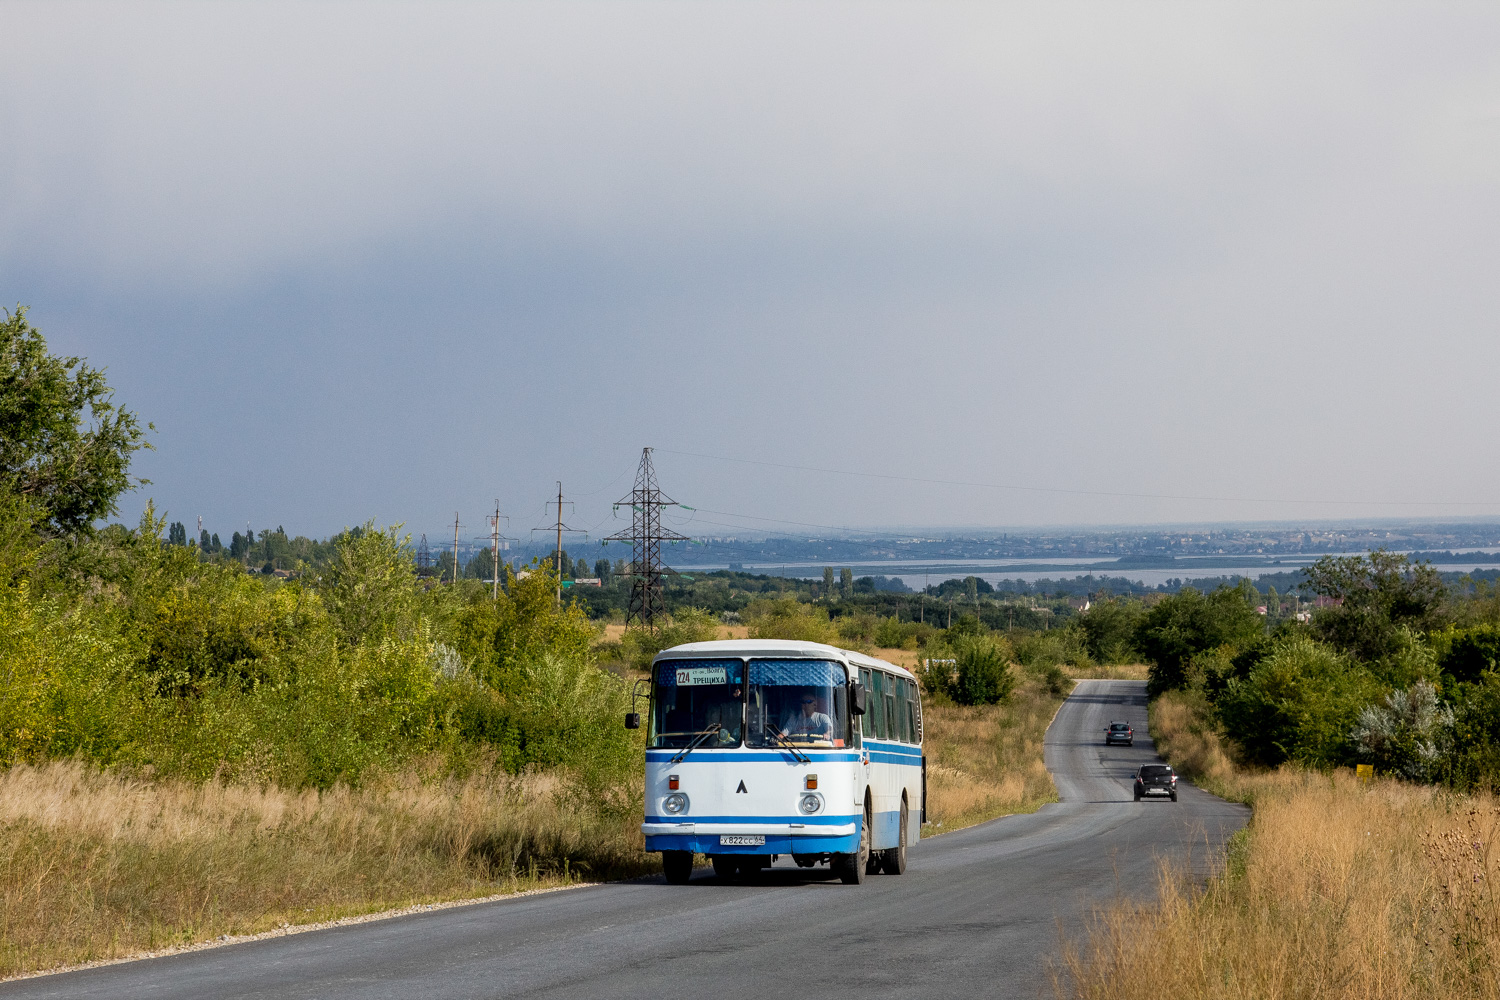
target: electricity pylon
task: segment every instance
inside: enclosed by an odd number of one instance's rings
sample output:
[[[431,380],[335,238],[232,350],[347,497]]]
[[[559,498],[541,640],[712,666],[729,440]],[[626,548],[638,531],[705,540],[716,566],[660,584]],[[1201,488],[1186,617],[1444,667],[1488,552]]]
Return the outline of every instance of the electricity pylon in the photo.
[[[622,531],[607,537],[604,541],[628,541],[632,544],[633,557],[630,598],[627,607],[627,621],[638,620],[654,630],[657,626],[657,619],[665,614],[662,582],[663,572],[660,549],[662,542],[688,541],[689,537],[663,528],[661,522],[661,509],[666,506],[676,506],[677,502],[669,498],[658,488],[651,458],[652,449],[646,446],[643,450],[634,487],[630,494],[614,505],[616,510],[627,503],[632,509],[632,525],[628,532]]]

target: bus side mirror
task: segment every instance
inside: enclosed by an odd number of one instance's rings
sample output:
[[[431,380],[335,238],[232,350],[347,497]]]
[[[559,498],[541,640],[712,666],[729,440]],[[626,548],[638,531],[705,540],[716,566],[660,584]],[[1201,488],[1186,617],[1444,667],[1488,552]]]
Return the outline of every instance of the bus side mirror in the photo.
[[[859,716],[866,714],[867,708],[867,693],[865,687],[857,683],[851,686],[851,703],[850,710],[852,715]]]
[[[626,714],[624,724],[626,729],[633,730],[640,728],[640,717],[639,713],[632,712]]]

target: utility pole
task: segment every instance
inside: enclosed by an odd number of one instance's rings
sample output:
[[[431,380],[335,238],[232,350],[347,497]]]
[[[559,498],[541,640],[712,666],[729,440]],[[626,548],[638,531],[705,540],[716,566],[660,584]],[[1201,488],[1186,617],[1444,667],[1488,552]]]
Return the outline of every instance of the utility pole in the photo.
[[[558,491],[556,501],[548,501],[548,507],[554,503],[557,507],[557,514],[555,524],[542,528],[533,529],[533,532],[540,530],[555,530],[555,544],[554,561],[557,578],[557,582],[555,599],[559,607],[561,602],[562,578],[563,574],[561,541],[563,532],[578,533],[584,534],[587,538],[587,532],[571,528],[564,523],[562,517],[562,506],[566,503],[571,506],[571,502],[564,501],[561,483],[557,482]]]
[[[499,556],[498,558],[500,535],[499,523],[503,516],[500,512],[499,502],[497,497],[495,510],[491,520],[492,534],[492,565],[493,581],[492,600],[498,601],[499,570]]]
[[[616,510],[627,503],[633,512],[631,529],[608,536],[602,541],[628,541],[632,544],[633,568],[630,597],[627,607],[627,621],[638,620],[654,631],[657,618],[665,614],[662,581],[664,570],[661,561],[660,545],[664,542],[688,541],[688,537],[661,527],[661,509],[667,506],[682,506],[664,494],[658,487],[651,458],[652,449],[646,446],[643,450],[634,487],[629,495],[614,505]]]
[[[459,578],[459,531],[461,526],[458,513],[459,512],[455,512],[454,535],[453,550],[454,576],[453,584],[455,588]]]
[[[486,540],[491,542],[493,575],[492,586],[492,600],[498,600],[499,573],[500,560],[498,555],[501,540],[510,541],[507,537],[501,534],[499,525],[502,520],[506,521],[508,526],[508,517],[500,513],[498,497],[495,502],[494,514],[486,516],[491,528],[491,534],[484,536],[479,536],[477,540]]]

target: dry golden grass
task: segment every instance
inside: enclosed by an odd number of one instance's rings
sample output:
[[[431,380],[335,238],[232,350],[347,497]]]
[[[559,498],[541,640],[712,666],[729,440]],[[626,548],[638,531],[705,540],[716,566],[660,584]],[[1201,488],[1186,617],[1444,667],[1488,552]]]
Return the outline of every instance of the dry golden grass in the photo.
[[[639,784],[606,792],[604,802],[555,775],[510,776],[495,768],[481,768],[462,779],[425,774],[420,768],[371,780],[357,789],[293,791],[263,786],[134,779],[67,761],[0,771],[0,978],[62,966],[391,909],[658,870],[659,858],[643,851]],[[1022,679],[1008,705],[973,708],[928,704],[924,723],[929,769],[929,831],[947,831],[1056,800],[1042,757],[1042,735],[1062,698],[1022,671]]]
[[[930,704],[924,707],[924,749],[928,759],[928,818],[935,832],[951,830],[1008,814],[1033,811],[1044,803],[1056,801],[1056,791],[1043,760],[1043,737],[1064,696],[1051,694],[1043,681],[1019,670],[1021,679],[1008,703],[995,706],[968,707]]]
[[[1252,825],[1232,840],[1226,873],[1200,886],[1167,869],[1161,875],[1159,901],[1145,904],[1121,903],[1100,914],[1086,944],[1064,953],[1068,985],[1057,990],[1084,999],[1170,997],[1278,1000],[1337,998],[1494,1000],[1500,996],[1500,807],[1491,796],[1463,796],[1445,790],[1388,780],[1361,787],[1347,770],[1328,774],[1288,768],[1272,773],[1237,770],[1199,695],[1171,692],[1152,704],[1150,729],[1159,749],[1180,771],[1219,794],[1254,804]]]
[[[1491,796],[1468,797],[1387,780],[1361,788],[1347,771],[1330,775],[1289,770],[1242,779],[1256,806],[1252,827],[1233,841],[1227,873],[1200,888],[1164,871],[1159,902],[1145,905],[1120,904],[1101,915],[1086,946],[1066,956],[1072,994],[1081,998],[1241,998],[1263,1000],[1494,998],[1500,995],[1500,905],[1494,891],[1500,876],[1500,810]]]
[[[1150,705],[1149,728],[1158,753],[1182,775],[1201,787],[1225,798],[1244,801],[1246,797],[1245,776],[1235,766],[1220,734],[1210,718],[1207,703],[1201,692],[1170,691],[1160,696]]]
[[[637,805],[603,811],[553,776],[515,778],[490,768],[463,779],[429,779],[416,772],[392,776],[356,790],[340,788],[325,792],[165,781],[135,781],[64,761],[36,767],[18,766],[0,775],[0,977],[230,935],[242,934],[425,902],[466,898],[652,870],[656,859],[643,853]]]

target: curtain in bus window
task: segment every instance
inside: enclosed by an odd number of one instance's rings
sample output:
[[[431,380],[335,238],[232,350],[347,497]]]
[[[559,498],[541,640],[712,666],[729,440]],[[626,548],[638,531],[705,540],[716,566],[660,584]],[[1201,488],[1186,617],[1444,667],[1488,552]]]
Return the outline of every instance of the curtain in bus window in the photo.
[[[885,696],[886,706],[887,731],[889,739],[898,740],[903,739],[903,724],[901,719],[902,713],[898,711],[898,696],[902,679],[886,674]]]
[[[918,742],[916,722],[916,686],[914,681],[904,679],[903,684],[904,702],[903,709],[906,725],[906,742],[914,744]]]
[[[922,689],[913,683],[912,688],[912,719],[915,724],[916,742],[922,742]]]
[[[859,729],[868,738],[874,738],[874,672],[866,667],[859,667],[859,684],[864,685],[864,715],[859,716]]]
[[[877,670],[872,670],[872,678],[874,689],[871,693],[869,700],[873,725],[873,735],[878,739],[889,739],[889,731],[885,697],[887,678],[883,671]]]

